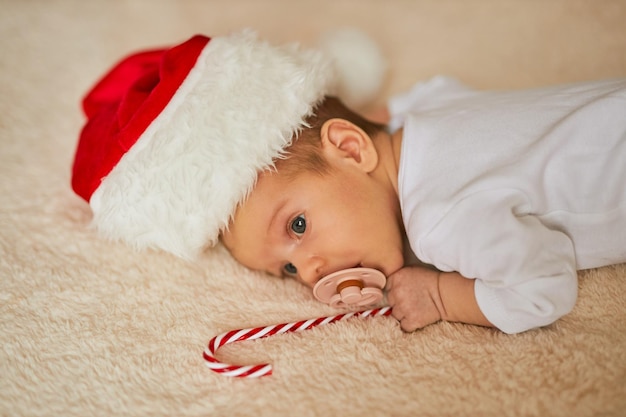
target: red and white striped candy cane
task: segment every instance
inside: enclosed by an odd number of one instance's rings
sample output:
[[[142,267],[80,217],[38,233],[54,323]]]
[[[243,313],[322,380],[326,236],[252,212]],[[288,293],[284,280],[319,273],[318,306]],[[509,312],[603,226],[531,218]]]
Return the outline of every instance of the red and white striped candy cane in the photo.
[[[256,378],[272,374],[272,364],[247,365],[246,366],[227,364],[220,361],[215,357],[215,353],[221,346],[235,342],[263,338],[279,334],[293,332],[298,332],[319,326],[348,319],[354,317],[367,317],[386,316],[391,314],[391,307],[385,307],[348,313],[296,322],[279,324],[262,327],[234,330],[223,333],[214,337],[209,343],[203,354],[203,356],[209,369],[222,375],[234,377]]]

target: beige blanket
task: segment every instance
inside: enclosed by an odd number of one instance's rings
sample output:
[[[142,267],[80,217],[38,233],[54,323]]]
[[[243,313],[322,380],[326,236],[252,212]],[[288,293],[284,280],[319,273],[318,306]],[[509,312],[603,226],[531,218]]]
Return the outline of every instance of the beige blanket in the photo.
[[[205,366],[202,353],[211,336],[229,330],[335,314],[296,283],[251,272],[235,263],[222,247],[211,251],[196,265],[159,252],[136,253],[121,244],[103,241],[87,227],[91,215],[86,204],[73,194],[69,186],[71,160],[83,118],[78,105],[82,94],[109,65],[131,50],[180,42],[195,33],[220,34],[251,26],[271,40],[313,42],[325,30],[346,25],[364,28],[378,41],[389,58],[392,73],[380,100],[409,87],[416,81],[438,74],[452,75],[477,88],[515,88],[626,75],[626,3],[622,0],[581,1],[575,0],[374,1],[342,0],[291,1],[223,0],[203,1],[163,0],[0,0],[0,416],[29,416],[340,416],[622,416],[626,414],[626,271],[625,265],[580,273],[580,300],[571,314],[547,328],[510,337],[493,330],[443,322],[406,335],[392,318],[355,319],[302,332],[228,345],[217,352],[221,360],[240,364],[273,363],[275,375],[261,379],[233,379],[215,374]]]

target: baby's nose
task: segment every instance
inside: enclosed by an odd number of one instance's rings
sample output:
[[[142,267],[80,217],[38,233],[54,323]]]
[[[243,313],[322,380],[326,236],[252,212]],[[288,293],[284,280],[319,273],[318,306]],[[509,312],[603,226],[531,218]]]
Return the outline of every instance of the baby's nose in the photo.
[[[296,265],[301,280],[308,285],[312,287],[313,286],[322,278],[323,269],[325,264],[324,260],[318,256],[311,256],[304,259],[300,263],[300,265]]]

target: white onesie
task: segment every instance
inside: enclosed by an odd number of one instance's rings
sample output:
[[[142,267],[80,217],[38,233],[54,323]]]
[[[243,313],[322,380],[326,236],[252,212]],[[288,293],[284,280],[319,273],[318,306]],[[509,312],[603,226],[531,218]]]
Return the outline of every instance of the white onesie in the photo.
[[[577,84],[532,90],[501,92],[476,92],[449,78],[437,77],[391,99],[389,106],[392,117],[390,129],[404,128],[399,175],[400,202],[406,231],[413,251],[419,259],[444,271],[456,271],[469,278],[475,278],[475,295],[480,309],[490,322],[506,333],[515,333],[550,324],[573,309],[577,294],[577,270],[626,262],[626,79]]]

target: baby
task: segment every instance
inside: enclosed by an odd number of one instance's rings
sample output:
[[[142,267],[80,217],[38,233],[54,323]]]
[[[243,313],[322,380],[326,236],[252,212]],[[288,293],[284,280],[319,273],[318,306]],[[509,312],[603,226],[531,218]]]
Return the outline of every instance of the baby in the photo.
[[[549,324],[573,309],[577,294],[577,270],[626,261],[626,79],[516,92],[475,92],[447,78],[435,78],[390,101],[391,134],[354,114],[333,98],[326,98],[309,121],[310,125],[287,150],[287,158],[276,161],[276,170],[263,172],[248,199],[237,211],[229,228],[223,234],[223,242],[242,264],[278,275],[293,276],[311,287],[326,274],[344,268],[361,266],[379,269],[388,276],[387,298],[403,329],[409,332],[440,320],[446,320],[495,327],[510,334]],[[418,259],[437,268],[404,265],[403,236],[406,231],[411,249]]]
[[[513,92],[476,92],[449,78],[437,77],[391,99],[388,108],[369,120],[348,109],[332,92],[324,61],[309,51],[275,48],[254,39],[203,38],[194,46],[192,58],[185,58],[188,44],[154,54],[155,70],[124,79],[122,94],[110,94],[121,83],[114,74],[138,56],[125,60],[96,86],[85,100],[89,121],[82,134],[74,169],[74,189],[91,203],[96,227],[109,237],[122,239],[138,247],[156,247],[187,258],[220,239],[241,264],[279,276],[290,276],[311,287],[326,274],[357,266],[379,269],[387,276],[387,299],[403,329],[410,332],[441,320],[495,327],[506,333],[517,333],[552,323],[573,309],[577,295],[577,270],[626,262],[626,80],[603,81]],[[229,64],[226,60],[242,48],[249,48]],[[179,73],[173,82],[166,69]]]

